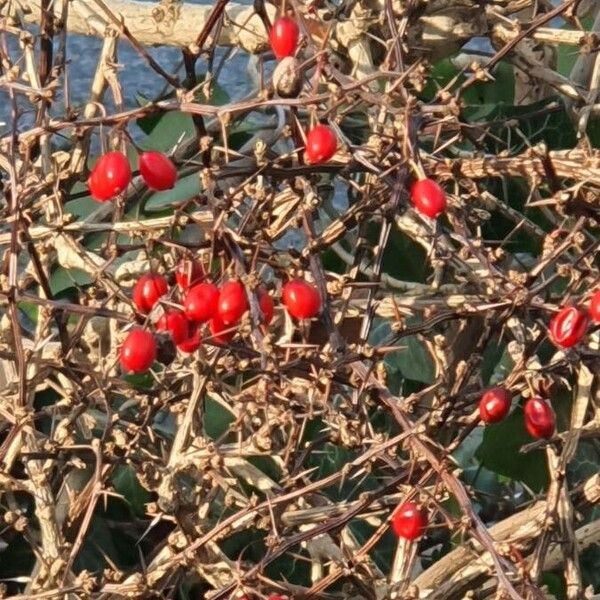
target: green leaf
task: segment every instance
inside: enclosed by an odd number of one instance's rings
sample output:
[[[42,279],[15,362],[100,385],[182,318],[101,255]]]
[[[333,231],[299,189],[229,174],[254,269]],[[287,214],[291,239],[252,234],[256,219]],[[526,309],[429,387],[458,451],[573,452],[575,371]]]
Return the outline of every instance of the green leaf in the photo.
[[[484,428],[483,440],[475,455],[485,468],[514,480],[523,482],[535,491],[540,491],[546,488],[548,483],[548,477],[547,466],[544,452],[540,450],[526,453],[520,453],[521,447],[533,441],[526,431],[523,422],[523,410],[518,406],[503,422],[493,425],[489,425]]]
[[[227,410],[223,405],[214,400],[209,396],[205,397],[204,414],[204,428],[207,436],[213,439],[217,439],[226,432],[234,421],[234,415]]]
[[[191,137],[196,135],[195,127],[192,118],[189,114],[179,111],[173,111],[162,114],[148,116],[137,120],[137,124],[143,132],[147,134],[146,138],[142,140],[139,144],[143,149],[151,149],[166,152],[170,150],[183,138]]]
[[[155,379],[149,371],[142,373],[131,373],[123,375],[123,380],[132,386],[137,387],[144,389],[152,389],[155,382]]]
[[[86,272],[82,270],[73,268],[68,270],[62,267],[58,266],[52,272],[49,282],[52,295],[55,296],[71,288],[76,288],[86,286],[91,284],[92,280]]]
[[[423,383],[430,384],[435,380],[435,370],[432,358],[423,343],[415,336],[411,336],[400,339],[400,344],[404,348],[393,352],[387,353],[384,361],[387,367],[393,372],[399,372],[404,378]],[[389,323],[383,322],[373,330],[370,340],[371,345],[376,346],[388,336],[390,332],[390,328]],[[406,322],[409,326],[415,322]]]
[[[149,492],[140,485],[135,472],[132,466],[127,465],[117,467],[111,479],[114,488],[116,492],[123,496],[133,511],[138,516],[145,516],[145,504],[149,502],[151,497]]]
[[[154,193],[146,202],[144,208],[145,212],[154,212],[163,210],[173,204],[184,201],[199,194],[201,190],[199,175],[195,173],[178,180],[174,188],[163,192]]]

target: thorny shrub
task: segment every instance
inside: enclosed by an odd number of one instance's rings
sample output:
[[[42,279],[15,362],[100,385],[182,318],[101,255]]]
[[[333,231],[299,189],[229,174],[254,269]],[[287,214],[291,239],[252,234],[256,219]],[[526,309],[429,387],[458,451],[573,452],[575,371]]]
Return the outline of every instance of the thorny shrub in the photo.
[[[425,2],[290,1],[279,6],[232,7],[227,0],[214,1],[201,18],[178,70],[137,39],[175,21],[167,45],[189,28],[200,7],[166,0],[150,5],[94,0],[87,2],[4,0],[0,2],[0,53],[4,127],[0,143],[2,177],[0,403],[0,576],[3,594],[32,598],[265,598],[274,594],[297,598],[487,598],[583,598],[599,591],[599,323],[579,314],[576,333],[560,309],[574,304],[584,311],[600,284],[597,254],[600,177],[598,110],[598,8],[595,2]],[[173,347],[171,313],[182,308],[190,277],[220,285],[235,278],[248,297],[229,310],[245,315],[230,327],[220,320],[177,335],[187,349]],[[134,181],[114,199],[99,204],[90,197],[86,181],[98,157],[109,151],[127,152]],[[81,107],[69,99],[69,82],[78,76],[78,59],[67,42],[80,32],[104,36],[88,101]],[[236,65],[217,40],[248,48],[247,31],[254,32],[255,90],[243,99],[222,78]],[[126,373],[119,364],[119,346],[134,328],[150,331],[157,343],[155,363],[146,373]],[[152,192],[138,175],[138,154],[143,151],[166,151],[178,169],[174,188]],[[296,320],[282,306],[281,287],[295,277],[311,283],[319,291],[306,310],[316,318]],[[284,13],[300,27],[295,53],[279,40],[279,65],[268,48],[269,24]],[[436,219],[417,213],[409,195],[414,183],[427,176],[447,193],[429,210]],[[141,312],[131,298],[136,280],[151,273],[163,275],[167,283]],[[136,71],[116,50],[136,57],[162,94],[151,100],[135,93]],[[321,123],[336,139],[325,136],[304,152],[307,132]],[[460,49],[476,34],[492,42],[478,50]],[[195,265],[195,274],[178,270],[181,259]],[[124,22],[112,10],[131,11]],[[155,357],[151,348],[136,364]]]

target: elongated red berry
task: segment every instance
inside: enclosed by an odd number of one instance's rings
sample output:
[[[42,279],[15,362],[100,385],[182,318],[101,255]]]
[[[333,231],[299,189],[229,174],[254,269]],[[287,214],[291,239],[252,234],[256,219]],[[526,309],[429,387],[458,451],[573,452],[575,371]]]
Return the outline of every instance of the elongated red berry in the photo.
[[[595,292],[591,298],[589,308],[589,314],[592,320],[597,323],[600,323],[600,290]]]
[[[588,318],[584,311],[574,306],[566,306],[553,316],[550,322],[549,329],[550,340],[557,346],[565,348],[575,346],[585,335],[588,323]]]
[[[318,164],[326,162],[335,154],[337,147],[337,138],[331,129],[325,125],[318,125],[309,131],[306,137],[306,144],[305,153],[307,162],[311,164]]]
[[[219,289],[212,283],[204,282],[195,285],[189,289],[184,300],[184,310],[187,317],[191,320],[197,322],[204,322],[210,320],[217,312],[217,305],[219,297]]]
[[[288,56],[292,56],[296,50],[299,38],[299,29],[298,25],[294,19],[285,16],[276,19],[270,31],[269,36],[271,47],[275,55],[278,60]]]
[[[435,218],[445,210],[447,205],[446,195],[444,191],[434,180],[426,178],[415,182],[412,187],[410,195],[412,204],[418,212],[431,218]]]
[[[274,303],[272,298],[267,291],[262,288],[257,289],[257,294],[259,302],[259,306],[261,310],[262,314],[263,321],[267,326],[272,321],[274,314]]]
[[[219,297],[217,313],[222,322],[226,325],[232,325],[238,322],[249,307],[245,289],[242,283],[238,281],[229,281],[222,286]]]
[[[165,278],[156,274],[145,274],[136,283],[133,289],[133,299],[134,303],[140,312],[149,313],[161,297],[167,293],[168,289],[168,285]]]
[[[600,323],[600,289],[590,298],[590,304],[588,312],[591,318],[594,323]]]
[[[306,319],[315,317],[319,313],[321,306],[321,301],[318,290],[314,286],[302,279],[295,279],[288,282],[283,286],[282,293],[282,301],[290,315],[298,319]]]
[[[131,181],[131,170],[128,159],[123,153],[116,151],[105,153],[96,163],[88,180],[88,187],[93,198],[98,201],[106,201],[115,197],[124,191]]]
[[[417,539],[423,534],[427,526],[427,518],[424,512],[413,502],[406,502],[398,507],[392,517],[392,528],[397,536],[410,541]]]
[[[190,324],[188,336],[186,339],[176,344],[179,350],[185,353],[192,353],[196,351],[200,346],[202,342],[202,336],[199,328],[197,324]]]
[[[510,410],[512,399],[510,392],[505,387],[495,387],[486,391],[481,397],[479,405],[480,419],[486,423],[495,423],[504,419]]]
[[[149,369],[152,365],[156,357],[157,347],[154,336],[148,331],[141,329],[134,329],[127,336],[120,350],[120,363],[123,369],[135,373],[140,373]]]
[[[158,331],[164,331],[170,333],[172,339],[175,344],[180,343],[189,338],[189,321],[181,311],[171,310],[163,314],[157,323],[156,327]]]
[[[205,275],[204,270],[201,264],[195,260],[183,259],[178,264],[175,271],[175,279],[181,290],[185,291],[203,279]]]
[[[524,421],[526,429],[531,436],[535,438],[551,438],[555,430],[555,414],[549,402],[539,397],[532,397],[524,404]]]
[[[140,173],[147,186],[153,190],[162,191],[173,188],[177,179],[177,172],[174,164],[166,155],[161,152],[155,151],[146,151],[141,154],[138,160]]]
[[[219,317],[217,315],[209,321],[209,330],[213,341],[220,344],[226,344],[233,338],[236,332],[235,329],[235,325],[231,326],[225,325]]]

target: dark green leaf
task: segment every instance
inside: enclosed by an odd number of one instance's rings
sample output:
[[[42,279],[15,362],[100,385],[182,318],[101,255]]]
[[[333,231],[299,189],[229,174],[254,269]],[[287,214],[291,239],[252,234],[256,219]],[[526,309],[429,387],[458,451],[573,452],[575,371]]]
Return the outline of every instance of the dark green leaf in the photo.
[[[544,489],[548,483],[548,474],[544,451],[520,453],[520,447],[533,441],[526,431],[523,422],[523,413],[521,407],[517,407],[503,422],[493,425],[485,426],[483,440],[475,455],[485,468],[514,480],[523,482],[536,491]]]
[[[145,515],[145,504],[150,501],[150,493],[140,485],[133,467],[128,466],[118,466],[115,471],[112,477],[112,483],[116,492],[123,496],[133,511],[137,516],[141,516]]]

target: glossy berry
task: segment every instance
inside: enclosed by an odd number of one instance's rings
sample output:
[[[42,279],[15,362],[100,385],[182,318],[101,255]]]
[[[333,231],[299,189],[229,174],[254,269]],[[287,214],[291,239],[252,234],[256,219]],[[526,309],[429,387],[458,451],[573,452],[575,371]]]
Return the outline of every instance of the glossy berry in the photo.
[[[392,529],[397,536],[410,541],[414,540],[421,536],[427,526],[427,518],[424,512],[413,502],[406,502],[400,506],[392,516]]]
[[[309,131],[306,137],[306,144],[305,153],[307,162],[311,164],[317,164],[326,162],[335,154],[337,147],[337,138],[331,129],[325,125],[318,125]]]
[[[235,334],[235,330],[231,326],[225,325],[221,319],[217,316],[210,320],[208,325],[211,336],[214,342],[221,344],[225,344],[229,342],[233,338]]]
[[[524,421],[526,429],[531,436],[535,438],[551,438],[555,429],[555,414],[549,402],[539,397],[532,397],[524,404]]]
[[[200,329],[196,324],[191,324],[189,328],[188,338],[176,344],[178,349],[185,353],[192,353],[196,351],[200,346],[202,342],[202,338],[201,334]]]
[[[443,189],[433,180],[428,178],[416,181],[412,186],[410,193],[411,201],[417,211],[422,214],[431,218],[435,218],[446,209],[447,204],[446,195]]]
[[[187,293],[184,300],[184,310],[187,317],[191,320],[197,322],[202,322],[210,320],[217,313],[217,305],[219,297],[219,289],[212,283],[205,282],[194,285]]]
[[[319,313],[321,306],[321,301],[318,290],[312,285],[301,279],[295,279],[288,282],[283,286],[282,293],[282,300],[289,314],[298,319],[305,319],[314,317]]]
[[[175,279],[180,288],[185,291],[191,286],[199,282],[205,275],[202,265],[198,262],[191,260],[183,259],[178,264],[175,271]]]
[[[589,314],[592,320],[597,323],[600,323],[600,290],[595,292],[591,298],[589,308]]]
[[[285,596],[278,595],[274,594],[276,595],[272,595],[268,596],[267,600],[287,600]]]
[[[157,345],[154,336],[148,331],[141,329],[134,329],[127,336],[120,350],[120,363],[123,369],[135,373],[140,373],[149,369],[152,365],[156,357]]]
[[[278,60],[288,56],[292,56],[296,50],[300,33],[298,25],[294,19],[285,16],[276,19],[270,31],[269,36],[271,47],[275,55]]]
[[[173,188],[177,179],[177,172],[174,164],[165,154],[155,151],[149,151],[141,153],[138,160],[140,174],[148,187],[154,190],[161,191],[167,190]]]
[[[242,283],[238,281],[229,281],[222,286],[219,297],[217,313],[219,318],[225,325],[230,326],[238,322],[249,307],[245,289]]]
[[[108,201],[124,191],[131,181],[131,169],[127,158],[122,152],[114,151],[105,154],[97,161],[88,180],[88,187],[93,198],[98,201]]]
[[[156,327],[158,331],[164,331],[169,333],[175,344],[178,344],[188,339],[189,335],[189,324],[188,320],[182,312],[173,310],[164,313],[157,323]]]
[[[574,306],[566,306],[553,316],[550,322],[549,329],[550,340],[557,346],[565,348],[574,346],[583,338],[586,332],[588,322],[588,318],[584,311]]]
[[[168,285],[166,279],[160,275],[150,274],[145,274],[138,280],[133,289],[133,301],[139,311],[145,313],[149,313],[161,297],[167,293],[168,289]]]
[[[496,423],[504,419],[508,413],[511,405],[512,397],[508,390],[503,387],[495,387],[486,391],[482,396],[479,403],[479,411],[481,420],[486,423]]]
[[[272,298],[265,289],[260,288],[257,292],[259,302],[259,306],[262,314],[263,321],[267,326],[272,321],[274,314],[274,303]]]

